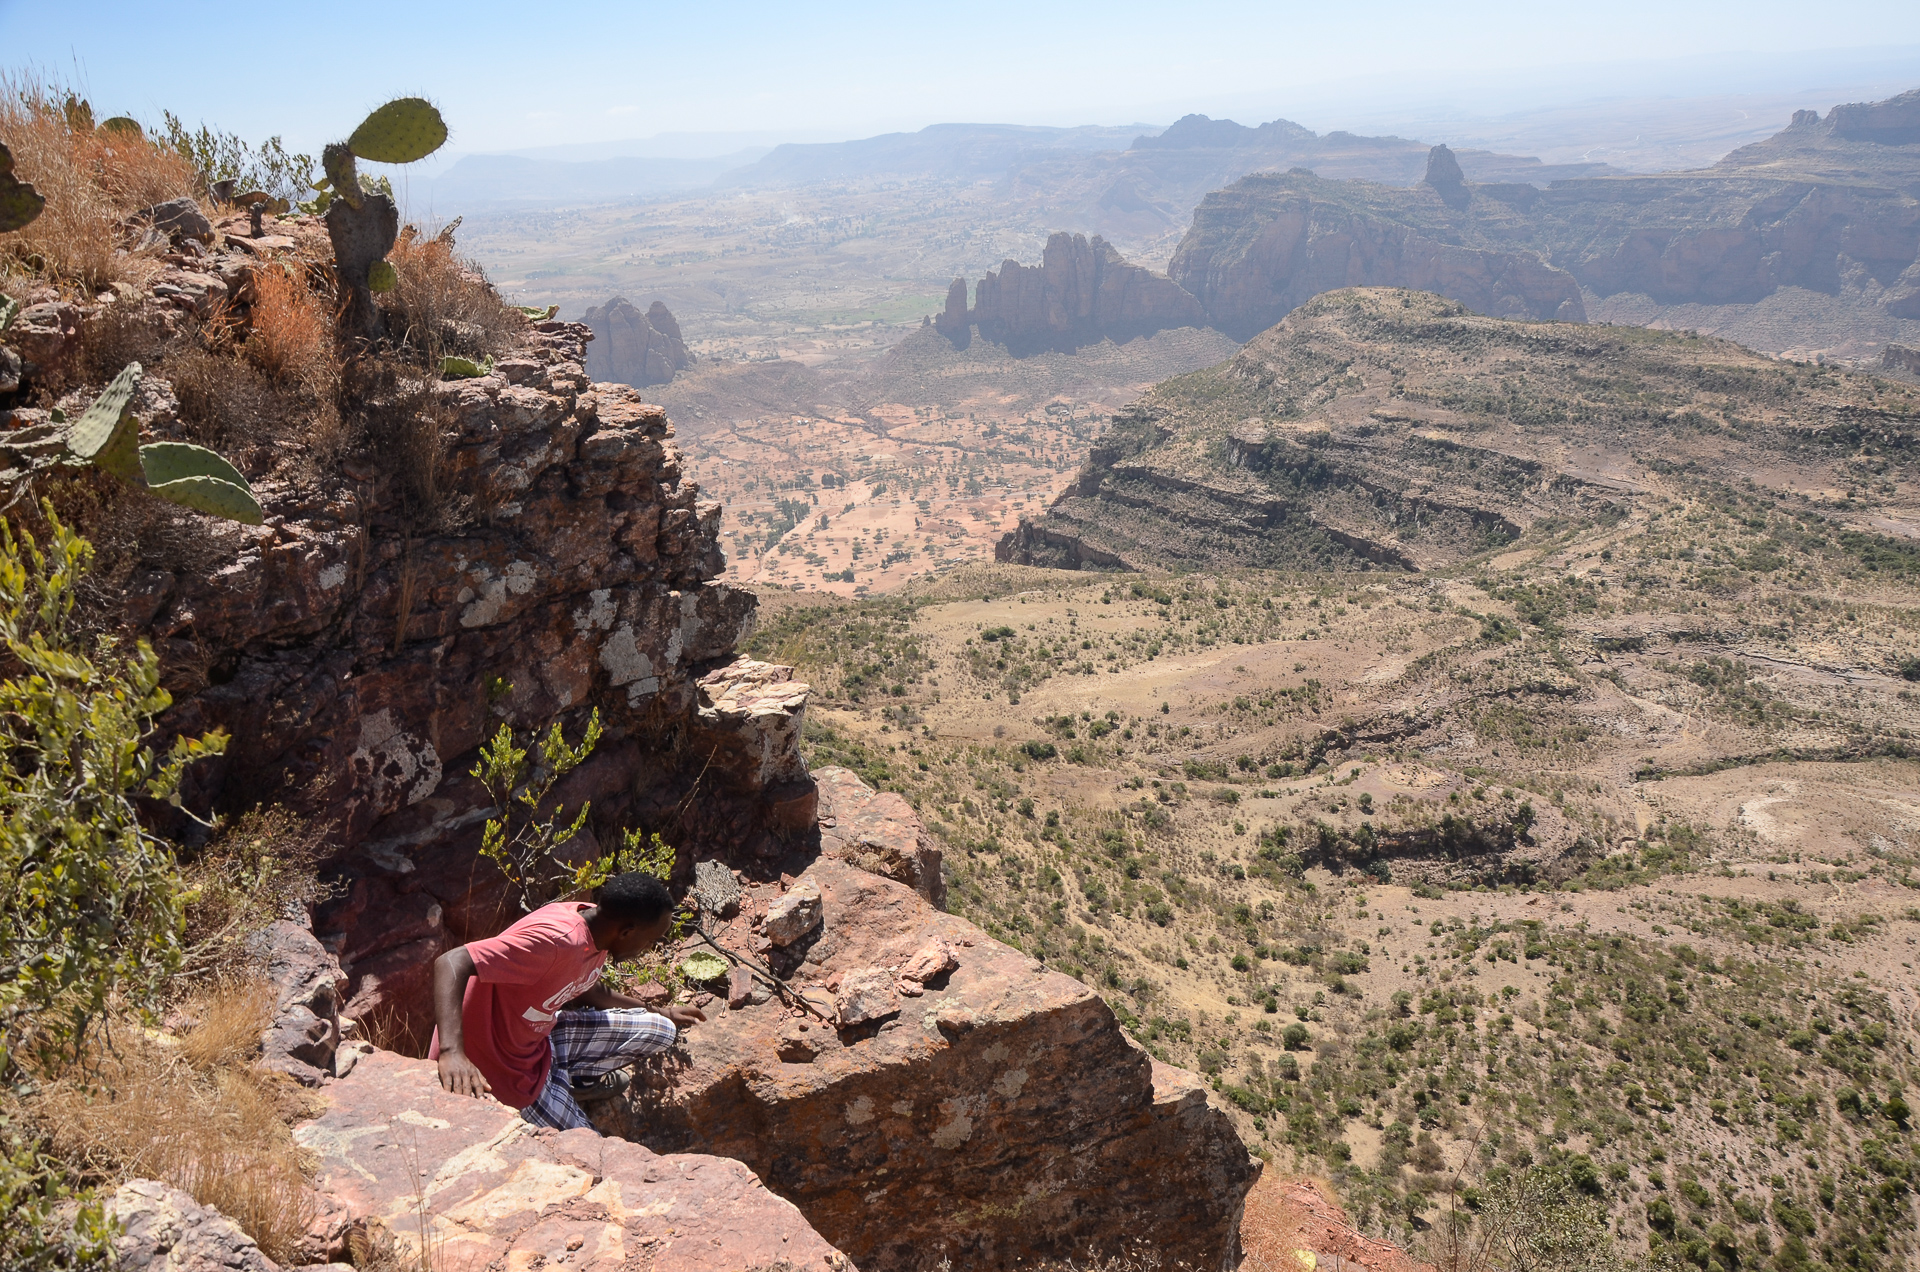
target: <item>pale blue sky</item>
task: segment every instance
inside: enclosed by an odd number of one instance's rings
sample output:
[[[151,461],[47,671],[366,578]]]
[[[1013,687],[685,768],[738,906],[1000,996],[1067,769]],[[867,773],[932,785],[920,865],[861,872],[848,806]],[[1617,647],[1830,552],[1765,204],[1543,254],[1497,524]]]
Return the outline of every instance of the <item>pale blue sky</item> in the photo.
[[[333,0],[321,5],[0,0],[0,69],[31,67],[80,82],[98,110],[153,119],[162,108],[255,138],[275,133],[306,150],[345,133],[371,107],[399,93],[425,93],[439,102],[455,131],[452,151],[496,150],[687,131],[768,131],[852,137],[955,120],[1060,124],[1166,122],[1190,110],[1255,122],[1281,114],[1319,128],[1341,127],[1362,103],[1440,101],[1491,111],[1616,90],[1655,95],[1786,90],[1841,83],[1853,60],[1920,84],[1920,5],[1911,0],[1766,0],[1737,4],[1637,0],[1580,6],[1515,0],[1469,3],[1247,3],[1237,0],[1049,5],[988,0],[809,4],[635,3],[419,5]]]

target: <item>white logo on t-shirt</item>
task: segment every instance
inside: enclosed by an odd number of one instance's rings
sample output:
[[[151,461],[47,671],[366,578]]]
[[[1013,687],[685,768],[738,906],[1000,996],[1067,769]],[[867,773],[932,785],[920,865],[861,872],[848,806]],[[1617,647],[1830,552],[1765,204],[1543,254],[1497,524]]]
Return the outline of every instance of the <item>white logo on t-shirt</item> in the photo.
[[[600,967],[596,966],[577,981],[551,995],[538,1007],[528,1007],[523,1014],[523,1019],[537,1026],[544,1025],[551,1026],[558,1008],[590,989],[598,980]]]

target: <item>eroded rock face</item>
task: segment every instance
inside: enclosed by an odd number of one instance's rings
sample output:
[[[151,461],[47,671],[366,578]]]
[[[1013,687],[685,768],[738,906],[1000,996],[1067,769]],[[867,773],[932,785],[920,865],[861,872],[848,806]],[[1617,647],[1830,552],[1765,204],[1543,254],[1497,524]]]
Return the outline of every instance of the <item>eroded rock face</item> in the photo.
[[[779,1265],[822,1272],[852,1267],[846,1258],[818,1235],[792,1204],[769,1192],[741,1162],[699,1154],[659,1155],[638,1144],[603,1138],[586,1129],[558,1132],[534,1128],[497,1103],[441,1091],[432,1064],[378,1051],[359,1061],[348,1078],[326,1086],[327,1113],[296,1128],[295,1135],[317,1158],[317,1186],[330,1200],[340,1222],[378,1223],[410,1257],[419,1251],[423,1230],[440,1272],[477,1272],[490,1268],[561,1267],[608,1272],[640,1266],[659,1272],[728,1272]]]
[[[793,885],[820,889],[824,921],[818,931],[772,956],[793,990],[828,1013],[838,1004],[852,1023],[837,1029],[772,997],[719,1014],[687,1034],[684,1057],[658,1063],[653,1078],[671,1085],[601,1110],[602,1127],[668,1153],[694,1148],[742,1159],[867,1272],[923,1268],[944,1254],[957,1267],[994,1269],[1143,1238],[1168,1260],[1205,1268],[1235,1267],[1240,1202],[1259,1171],[1196,1075],[1157,1064],[1129,1040],[1097,994],[931,906],[908,886],[824,857]],[[775,900],[768,888],[750,888],[740,917],[722,933],[722,942],[745,953],[755,945],[754,925]]]
[[[1432,180],[1412,190],[1324,180],[1306,172],[1256,174],[1205,198],[1169,267],[1172,278],[1201,300],[1213,324],[1238,339],[1250,339],[1320,293],[1348,287],[1392,286],[1430,291],[1458,301],[1474,311],[1498,317],[1586,321],[1579,284],[1573,275],[1548,263],[1526,243],[1494,246],[1511,217],[1507,205],[1481,199],[1489,224],[1476,235],[1466,235],[1454,225],[1470,202],[1457,161],[1449,154],[1430,164]]]
[[[645,313],[623,298],[615,298],[601,306],[587,310],[583,320],[593,330],[595,345],[589,355],[589,368],[595,378],[642,388],[670,383],[676,372],[688,368],[691,360],[676,320],[662,301],[655,300]]]
[[[596,710],[606,731],[594,754],[556,793],[570,808],[591,801],[594,819],[567,851],[582,858],[620,828],[644,823],[733,864],[771,863],[810,838],[812,795],[794,749],[805,691],[786,670],[757,664],[725,671],[753,621],[754,597],[713,581],[725,566],[716,541],[720,511],[684,479],[667,416],[624,384],[589,385],[581,364],[589,331],[577,323],[545,322],[488,377],[435,384],[429,406],[443,424],[442,497],[467,513],[426,534],[400,516],[409,477],[401,465],[349,461],[333,489],[317,494],[257,481],[269,523],[256,529],[206,521],[212,565],[137,576],[129,600],[131,625],[157,647],[176,705],[162,721],[165,730],[197,734],[220,726],[247,743],[193,772],[195,801],[228,807],[272,796],[312,820],[336,854],[327,872],[339,889],[315,916],[315,931],[347,977],[344,1010],[424,1046],[430,962],[448,946],[497,932],[519,914],[497,869],[475,855],[489,801],[469,774],[478,745],[504,723],[525,733],[558,723],[575,739]]]
[[[1069,350],[1107,338],[1120,341],[1166,329],[1207,323],[1199,302],[1166,276],[1127,262],[1102,237],[1056,232],[1048,239],[1040,266],[1024,266],[1010,259],[978,280],[972,312],[967,311],[965,281],[956,279],[936,326],[957,343],[971,320],[983,338],[1004,344],[1017,355],[1048,349]]]

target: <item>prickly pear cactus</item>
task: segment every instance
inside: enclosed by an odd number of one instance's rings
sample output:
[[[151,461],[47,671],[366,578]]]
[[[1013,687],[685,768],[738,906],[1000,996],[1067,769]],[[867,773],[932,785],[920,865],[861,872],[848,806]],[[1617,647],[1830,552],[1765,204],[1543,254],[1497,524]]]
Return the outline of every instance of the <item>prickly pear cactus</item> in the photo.
[[[382,260],[374,263],[369,272],[368,281],[369,290],[376,294],[383,294],[393,291],[397,286],[398,281],[397,272],[390,262]]]
[[[259,525],[263,520],[263,511],[249,489],[209,476],[189,476],[170,482],[147,486],[150,493],[175,504],[244,524]]]
[[[97,132],[107,139],[130,142],[144,139],[144,132],[138,122],[128,116],[114,116],[99,124]]]
[[[0,234],[21,229],[36,219],[44,208],[45,200],[33,186],[14,177],[12,173],[14,162],[10,151],[4,144],[0,144]]]
[[[146,483],[150,488],[190,477],[207,477],[225,481],[245,489],[251,489],[247,479],[227,460],[216,452],[193,444],[176,442],[155,442],[139,447],[140,464]]]
[[[143,373],[141,365],[135,362],[128,364],[93,403],[68,429],[66,447],[76,459],[90,463],[126,480],[140,482],[142,477],[138,454],[138,423],[132,412],[132,401]]]
[[[354,155],[373,162],[404,164],[422,160],[439,148],[447,140],[448,130],[438,110],[424,98],[410,97],[393,100],[375,110],[351,135],[346,144]]]
[[[140,465],[148,491],[155,496],[192,509],[249,525],[260,525],[264,515],[245,477],[227,460],[215,452],[191,443],[157,442],[139,447]]]

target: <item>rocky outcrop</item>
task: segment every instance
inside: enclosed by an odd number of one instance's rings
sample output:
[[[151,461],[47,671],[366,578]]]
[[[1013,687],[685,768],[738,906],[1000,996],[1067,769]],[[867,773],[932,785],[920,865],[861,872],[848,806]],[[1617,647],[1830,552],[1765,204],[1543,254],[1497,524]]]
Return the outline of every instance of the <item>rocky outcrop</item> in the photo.
[[[998,272],[990,271],[975,284],[973,308],[965,310],[965,281],[956,279],[936,326],[958,344],[963,344],[969,321],[984,339],[1002,344],[1018,356],[1049,349],[1070,350],[1105,339],[1123,341],[1169,328],[1204,325],[1207,318],[1196,300],[1168,277],[1127,262],[1103,238],[1057,232],[1049,237],[1040,266],[1028,267],[1007,259]]]
[[[588,354],[588,369],[595,380],[620,383],[635,387],[649,387],[670,383],[677,371],[685,370],[692,362],[677,322],[662,301],[655,300],[644,314],[624,298],[616,297],[603,305],[586,311],[583,320],[593,333],[594,347]]]
[[[818,821],[821,853],[909,886],[935,907],[945,908],[946,889],[942,868],[943,854],[910,804],[896,792],[877,792],[844,767],[821,768],[812,775],[818,791]]]
[[[964,1268],[1002,1268],[1143,1241],[1170,1263],[1213,1269],[1237,1267],[1240,1202],[1259,1170],[1196,1075],[1158,1064],[1127,1037],[1106,1004],[1087,987],[990,938],[965,920],[938,911],[908,886],[822,857],[784,895],[817,888],[821,920],[784,944],[762,943],[755,929],[783,897],[777,885],[749,886],[740,915],[721,931],[720,942],[747,955],[764,948],[780,988],[757,977],[751,992],[686,1035],[684,1057],[661,1062],[630,1104],[604,1106],[599,1125],[665,1153],[692,1149],[738,1157],[866,1272],[919,1269],[943,1257]]]
[[[121,1185],[107,1202],[106,1212],[120,1227],[113,1241],[118,1268],[131,1272],[281,1272],[281,1265],[266,1257],[255,1241],[218,1210],[198,1204],[186,1193],[157,1181],[136,1178]]]
[[[1920,115],[1920,90],[1885,102],[1835,107],[1824,120],[1807,111],[1773,139],[1736,150],[1706,172],[1566,177],[1548,184],[1475,171],[1444,146],[1431,148],[1423,181],[1411,189],[1365,181],[1329,181],[1302,169],[1252,174],[1204,198],[1168,269],[1170,276],[1200,300],[1215,326],[1247,339],[1317,293],[1345,286],[1402,286],[1434,291],[1494,317],[1582,320],[1595,298],[1640,306],[1755,306],[1787,287],[1816,292],[1839,300],[1830,317],[1791,327],[1797,340],[1886,339],[1888,319],[1920,319],[1920,145],[1906,139]]]
[[[1434,569],[1511,542],[1546,517],[1578,522],[1617,516],[1661,482],[1649,464],[1690,465],[1722,482],[1789,464],[1835,462],[1862,432],[1855,386],[1808,384],[1776,361],[1729,343],[1692,335],[1486,319],[1436,295],[1373,288],[1326,293],[1304,304],[1225,363],[1151,392],[1114,418],[1079,475],[1046,512],[1005,535],[995,551],[999,561],[1070,568],[1184,569]],[[1882,444],[1905,447],[1910,421],[1885,418]]]
[[[683,480],[667,417],[626,385],[590,385],[580,364],[589,332],[577,323],[544,322],[487,377],[436,384],[419,408],[441,424],[443,529],[404,521],[408,473],[352,459],[333,487],[307,491],[257,480],[269,520],[258,529],[203,523],[208,558],[189,568],[142,568],[129,589],[133,627],[158,648],[175,705],[162,722],[169,733],[224,729],[248,742],[196,771],[191,797],[203,806],[240,807],[269,795],[314,821],[334,852],[326,871],[336,894],[317,911],[314,928],[347,979],[344,1013],[423,1044],[428,967],[443,948],[496,931],[517,914],[498,871],[474,854],[490,804],[469,773],[477,745],[503,723],[527,732],[559,722],[576,738],[594,710],[607,730],[594,754],[558,792],[569,808],[592,802],[590,828],[569,849],[583,855],[626,826],[650,826],[692,850],[765,869],[809,841],[813,798],[792,749],[805,689],[762,665],[715,679],[753,623],[754,597],[712,581],[724,567],[716,541],[720,511]]]
[[[1435,159],[1444,189],[1429,184],[1406,191],[1349,182],[1328,182],[1306,172],[1256,174],[1205,198],[1169,266],[1171,276],[1201,301],[1214,325],[1241,340],[1251,338],[1318,294],[1345,287],[1390,286],[1430,291],[1456,300],[1477,312],[1499,317],[1585,321],[1578,281],[1528,249],[1503,250],[1471,245],[1446,222],[1467,190],[1457,164]],[[1402,208],[1420,209],[1425,216],[1401,216]]]
[[[845,1256],[822,1238],[793,1205],[771,1192],[742,1162],[700,1153],[657,1154],[638,1144],[600,1137],[588,1129],[558,1132],[534,1128],[497,1103],[442,1092],[432,1064],[377,1050],[357,1063],[348,1077],[325,1087],[326,1113],[295,1128],[295,1137],[316,1161],[316,1185],[328,1201],[327,1221],[336,1231],[356,1224],[364,1239],[390,1244],[410,1266],[458,1269],[561,1267],[612,1271],[640,1265],[658,1272],[725,1272],[777,1268],[821,1272],[852,1267]]]

